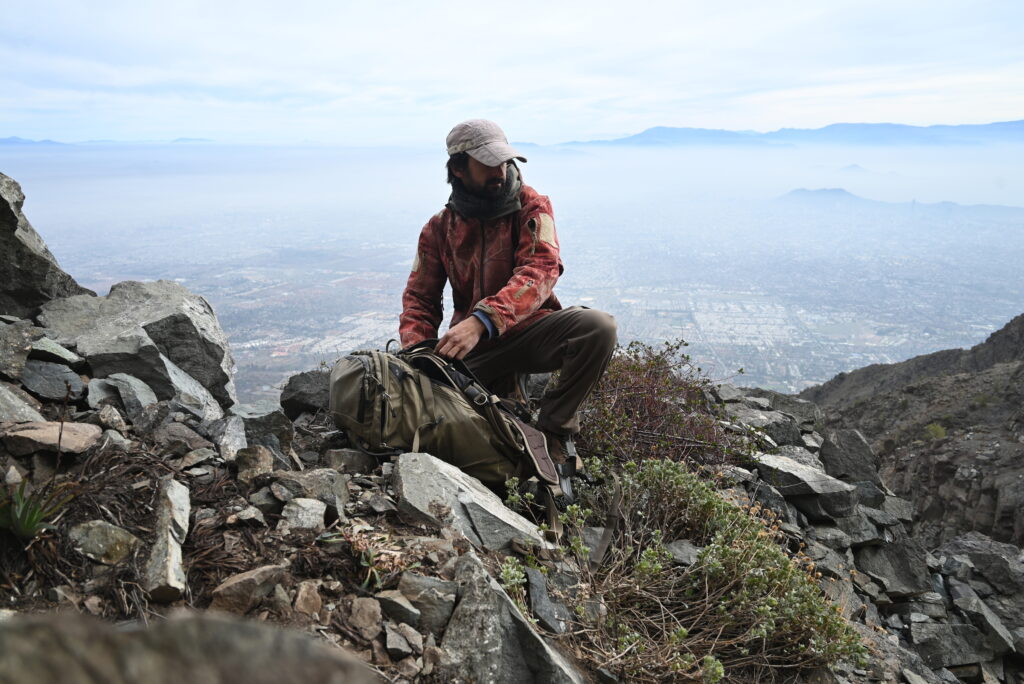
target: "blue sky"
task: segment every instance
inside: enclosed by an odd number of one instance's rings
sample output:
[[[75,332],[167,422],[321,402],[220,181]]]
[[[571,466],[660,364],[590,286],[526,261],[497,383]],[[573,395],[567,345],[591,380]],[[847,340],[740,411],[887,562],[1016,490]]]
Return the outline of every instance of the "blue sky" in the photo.
[[[480,116],[499,120],[512,139],[543,143],[622,136],[657,125],[766,130],[782,127],[816,127],[836,122],[977,123],[1024,118],[1024,1],[889,0],[602,2],[442,2],[262,0],[181,2],[5,0],[0,28],[0,138],[154,140],[194,137],[236,142],[435,145],[457,120]]]

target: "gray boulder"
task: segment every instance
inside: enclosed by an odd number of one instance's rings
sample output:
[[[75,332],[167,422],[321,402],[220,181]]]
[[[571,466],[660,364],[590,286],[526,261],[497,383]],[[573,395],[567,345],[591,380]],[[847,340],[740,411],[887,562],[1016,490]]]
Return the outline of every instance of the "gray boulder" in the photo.
[[[425,453],[407,453],[401,455],[395,468],[393,484],[399,511],[415,522],[441,527],[450,525],[460,531],[475,545],[492,550],[506,549],[516,540],[548,547],[536,525],[507,508],[501,499],[475,479],[454,466]]]
[[[509,597],[488,573],[475,553],[466,553],[456,563],[455,578],[460,587],[458,603],[446,630],[441,645],[447,656],[437,670],[440,681],[467,684],[471,682],[501,682],[505,684],[533,684],[540,681],[549,684],[582,684],[584,679],[561,654],[546,643],[534,630]]]
[[[921,623],[910,625],[910,639],[916,651],[928,666],[934,669],[944,667],[977,664],[990,660],[994,655],[985,638],[978,629],[971,625],[962,624]]]
[[[279,407],[268,401],[249,404],[240,404],[231,408],[230,414],[239,417],[244,424],[245,436],[249,447],[263,446],[271,450],[279,462],[279,466],[286,469],[291,467],[288,457],[294,436],[294,425]]]
[[[33,359],[29,359],[23,368],[21,381],[24,388],[41,398],[53,401],[60,401],[66,398],[71,402],[76,402],[84,395],[85,385],[79,375],[63,364]]]
[[[1010,631],[1024,630],[1024,563],[1021,559],[1021,550],[1014,545],[997,542],[978,532],[971,532],[946,543],[939,552],[946,557],[959,556],[968,560],[973,566],[973,577],[982,579],[996,590],[990,595],[984,596],[985,602],[1000,619]],[[1024,647],[1024,633],[1017,646]]]
[[[828,475],[814,468],[784,456],[768,454],[758,454],[756,458],[758,463],[757,469],[762,479],[776,488],[785,498],[810,519],[814,521],[829,521],[839,517],[847,517],[855,512],[858,500],[856,487]]]
[[[141,380],[125,373],[114,373],[107,377],[104,382],[108,383],[115,388],[128,415],[132,416],[141,412],[145,407],[157,403],[158,399],[152,389]],[[94,380],[90,384],[90,394],[92,391],[92,385],[98,381]]]
[[[459,587],[457,583],[429,576],[420,575],[407,570],[402,576],[399,583],[399,590],[419,613],[419,627],[425,632],[439,635],[448,623],[454,610]]]
[[[282,409],[289,419],[295,420],[302,412],[314,413],[319,410],[327,410],[329,402],[329,382],[330,370],[313,370],[294,375],[290,377],[281,392],[280,403]]]
[[[847,482],[869,481],[877,485],[881,482],[878,473],[878,460],[864,436],[858,430],[844,429],[827,431],[818,456],[828,474]]]
[[[769,437],[779,446],[786,445],[803,446],[800,429],[795,419],[778,411],[754,409],[740,403],[726,403],[725,408],[726,414],[731,421],[762,430]]]
[[[165,368],[161,356],[203,386],[224,408],[236,402],[234,383],[231,377],[233,362],[226,337],[207,301],[174,281],[142,282],[127,281],[114,285],[106,297],[70,297],[50,302],[42,307],[37,321],[58,344],[75,347],[78,353],[86,358],[96,375],[102,377],[117,372],[126,372],[141,379],[151,386],[161,399],[169,399],[170,372]]]
[[[816,404],[798,397],[760,388],[741,388],[748,396],[768,399],[771,409],[794,416],[803,428],[810,430],[814,425],[822,423],[824,419],[822,411]]]
[[[177,684],[181,682],[201,682],[205,684],[279,684],[283,682],[321,682],[325,684],[366,684],[384,681],[343,649],[295,631],[280,629],[260,622],[235,619],[213,613],[193,614],[182,611],[167,620],[153,620],[150,627],[115,625],[73,614],[26,616],[0,622],[0,662],[5,663],[0,682],[64,682],[80,684]]]
[[[26,317],[34,315],[42,304],[54,299],[74,295],[95,295],[92,291],[82,287],[69,275],[62,270],[42,239],[22,212],[25,197],[18,183],[0,172],[0,252],[3,256],[0,260],[0,313]]]
[[[914,539],[906,538],[875,546],[863,546],[855,551],[856,565],[857,569],[879,582],[890,596],[895,598],[912,596],[930,591],[932,587],[926,560],[926,552]]]
[[[1014,650],[1014,637],[993,612],[980,598],[974,590],[968,584],[950,578],[950,595],[954,606],[988,637],[989,645],[996,654],[1001,654]]]

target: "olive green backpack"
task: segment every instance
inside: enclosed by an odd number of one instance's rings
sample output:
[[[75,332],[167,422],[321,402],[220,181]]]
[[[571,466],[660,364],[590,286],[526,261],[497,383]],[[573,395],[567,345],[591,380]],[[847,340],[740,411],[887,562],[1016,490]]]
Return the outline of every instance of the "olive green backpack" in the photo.
[[[523,481],[535,475],[551,496],[572,497],[567,475],[550,458],[544,433],[519,419],[502,400],[484,388],[464,363],[435,355],[430,341],[394,354],[381,351],[357,351],[339,360],[332,370],[330,378],[330,410],[336,424],[347,432],[351,441],[364,451],[381,456],[414,451],[426,452],[458,467],[500,495],[504,495],[506,479],[517,477]]]

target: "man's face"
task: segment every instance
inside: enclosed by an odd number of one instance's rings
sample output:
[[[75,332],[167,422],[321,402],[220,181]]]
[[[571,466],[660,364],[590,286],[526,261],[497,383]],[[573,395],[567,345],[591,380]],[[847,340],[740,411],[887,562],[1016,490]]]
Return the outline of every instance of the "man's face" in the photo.
[[[468,159],[468,166],[463,170],[453,170],[454,175],[460,179],[465,187],[474,194],[492,199],[500,196],[507,176],[507,161],[495,167],[485,165],[471,156]]]

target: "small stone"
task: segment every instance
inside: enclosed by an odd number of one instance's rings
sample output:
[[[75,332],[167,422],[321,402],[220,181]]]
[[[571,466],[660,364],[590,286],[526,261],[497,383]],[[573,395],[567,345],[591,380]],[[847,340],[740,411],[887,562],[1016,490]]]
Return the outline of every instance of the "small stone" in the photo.
[[[414,627],[418,625],[420,620],[420,611],[416,609],[400,590],[388,590],[377,593],[375,597],[380,603],[384,614],[396,622],[409,624]]]
[[[681,565],[688,566],[695,564],[701,551],[701,547],[699,547],[688,540],[682,539],[673,542],[667,545],[667,549],[671,555],[674,563]]]
[[[208,424],[207,437],[214,443],[219,452],[222,459],[226,462],[233,462],[238,451],[247,447],[248,443],[246,438],[244,422],[238,416],[228,416]]]
[[[109,429],[104,431],[99,442],[100,449],[107,451],[115,451],[128,452],[131,448],[132,444],[131,440],[127,439],[120,432]]]
[[[395,629],[401,634],[406,641],[412,648],[414,653],[418,655],[423,654],[424,644],[423,636],[415,629],[409,625],[404,623],[399,623]]]
[[[132,534],[121,528],[102,520],[95,520],[77,525],[69,530],[69,537],[75,545],[76,550],[92,560],[107,565],[114,565],[122,561],[136,549],[143,542]]]
[[[201,449],[210,449],[214,445],[183,423],[177,422],[170,422],[160,426],[154,430],[150,436],[153,440],[166,447],[180,443],[185,444],[185,452]]]
[[[116,408],[110,405],[102,405],[94,416],[95,422],[104,428],[114,430],[123,434],[127,432],[129,428],[127,423]]]
[[[228,516],[224,522],[228,525],[248,524],[248,523],[263,527],[267,526],[264,516],[260,509],[254,506],[248,506],[239,511]]]
[[[282,518],[279,524],[279,529],[281,525],[290,530],[302,529],[318,531],[324,529],[325,525],[324,517],[328,506],[319,500],[302,498],[295,498],[288,502],[282,510]]]
[[[178,466],[180,469],[187,469],[210,461],[218,456],[213,449],[204,447],[190,451],[183,456]]]
[[[23,480],[23,477],[16,466],[11,465],[4,475],[3,481],[5,485],[12,486],[20,484]]]
[[[267,600],[270,604],[272,608],[280,613],[285,613],[292,608],[292,601],[284,587],[280,584],[276,584],[274,588]]]
[[[61,604],[69,604],[73,606],[77,609],[81,603],[82,597],[70,585],[61,585],[52,588],[47,592],[47,596],[50,601]]]
[[[400,632],[394,628],[390,623],[385,626],[385,644],[389,657],[396,661],[406,657],[412,655],[413,651],[412,647]]]
[[[319,582],[315,580],[307,580],[299,583],[296,596],[294,607],[297,612],[302,613],[314,618],[317,618],[322,607],[322,601],[319,592],[318,586]]]
[[[324,457],[327,466],[343,473],[350,474],[368,474],[376,470],[378,464],[376,458],[355,449],[333,449],[325,452]]]
[[[279,481],[275,481],[270,485],[269,489],[276,499],[285,503],[294,499],[297,495],[283,483]]]
[[[243,482],[250,483],[259,475],[272,473],[274,458],[272,452],[264,446],[255,446],[241,449],[236,452],[235,463],[238,469],[238,479]]]
[[[403,659],[396,664],[396,668],[400,675],[410,680],[416,677],[420,672],[422,668],[421,663],[417,659],[412,656]]]
[[[223,582],[213,590],[211,608],[227,611],[243,615],[256,606],[283,578],[288,568],[288,564],[284,564],[263,566],[252,570],[234,575]]]
[[[250,494],[248,499],[250,503],[262,512],[262,513],[276,515],[280,513],[283,507],[282,503],[275,497],[269,487],[264,487]]]
[[[364,597],[359,597],[352,600],[351,613],[349,623],[361,636],[369,641],[374,639],[380,633],[382,626],[382,612],[380,603],[376,599]]]
[[[371,492],[366,498],[365,502],[374,513],[381,514],[397,511],[396,505],[386,496],[378,492]]]
[[[104,603],[101,597],[93,595],[86,598],[83,603],[87,611],[91,614],[98,617],[102,616]]]

